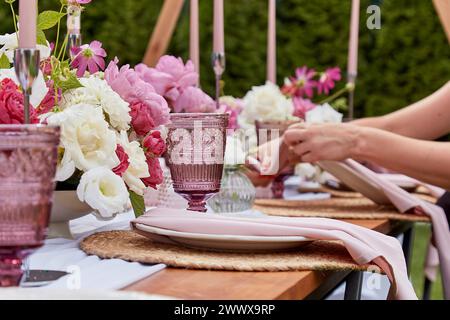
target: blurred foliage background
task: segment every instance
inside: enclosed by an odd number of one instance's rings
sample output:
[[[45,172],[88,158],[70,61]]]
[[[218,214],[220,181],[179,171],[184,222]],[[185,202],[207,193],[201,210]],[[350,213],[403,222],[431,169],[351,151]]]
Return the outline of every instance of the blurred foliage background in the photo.
[[[433,6],[431,0],[361,0],[359,75],[356,97],[356,116],[363,116],[383,114],[395,110],[430,94],[450,79],[450,48]],[[319,69],[336,65],[346,71],[349,20],[351,0],[277,0],[278,78],[280,85],[286,75],[290,75],[297,66],[306,65]],[[111,59],[116,55],[125,63],[135,64],[141,61],[161,7],[164,0],[92,0],[82,18],[82,26],[85,42],[95,39],[101,40]],[[265,81],[267,13],[267,0],[225,0],[227,68],[225,76],[227,94],[242,96],[253,85],[260,85]],[[201,85],[208,93],[213,94],[213,75],[210,65],[213,0],[200,0],[201,56]],[[168,52],[187,59],[189,50],[189,4],[187,0]],[[366,28],[367,8],[371,4],[381,5],[382,30],[370,30]],[[0,33],[11,32],[12,24],[8,5],[4,3],[0,5]],[[39,0],[40,9],[59,9],[59,0]],[[48,39],[54,39],[52,32],[48,32]]]

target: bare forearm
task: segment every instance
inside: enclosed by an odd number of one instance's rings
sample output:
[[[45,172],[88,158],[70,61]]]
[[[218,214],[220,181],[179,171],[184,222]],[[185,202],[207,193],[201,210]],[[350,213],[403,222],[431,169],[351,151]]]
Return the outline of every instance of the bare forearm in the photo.
[[[450,143],[425,141],[413,139],[372,128],[359,128],[354,149],[351,156],[357,159],[370,161],[387,168],[415,178],[428,183],[450,189]]]
[[[450,132],[450,114],[448,111],[448,106],[450,102],[450,81],[440,89],[431,95],[407,107],[387,115],[380,117],[362,119],[353,121],[352,124],[380,129],[404,136],[418,139],[433,140],[438,138]]]

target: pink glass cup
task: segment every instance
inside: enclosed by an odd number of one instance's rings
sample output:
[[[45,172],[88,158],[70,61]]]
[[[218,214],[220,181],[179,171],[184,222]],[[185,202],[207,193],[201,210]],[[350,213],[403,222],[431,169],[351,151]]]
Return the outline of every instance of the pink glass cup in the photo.
[[[228,124],[228,114],[207,113],[175,113],[170,115],[171,122],[168,126],[167,150],[165,154],[166,162],[170,170],[173,183],[174,191],[184,197],[188,202],[188,210],[202,212],[206,212],[206,201],[213,195],[219,192],[223,169],[224,154],[226,142],[226,131]]]
[[[54,188],[54,179],[56,168],[60,132],[58,127],[53,127],[37,125],[0,125],[0,287],[19,285],[22,274],[22,260],[37,248],[41,246],[45,238],[51,210],[51,201]]]
[[[282,136],[289,126],[290,126],[301,121],[296,120],[274,121],[276,120],[266,121],[260,121],[256,120],[255,125],[257,133],[257,138],[258,146],[265,143],[270,141],[275,138]],[[278,174],[273,181],[271,186],[271,190],[274,198],[279,199],[283,199],[284,187],[284,183],[287,178],[293,174],[293,168],[287,168]]]

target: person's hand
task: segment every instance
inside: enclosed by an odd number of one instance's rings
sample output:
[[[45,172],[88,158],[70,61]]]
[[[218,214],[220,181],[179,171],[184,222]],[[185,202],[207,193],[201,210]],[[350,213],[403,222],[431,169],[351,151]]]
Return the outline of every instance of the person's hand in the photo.
[[[290,127],[284,135],[284,141],[289,148],[289,158],[291,162],[308,162],[313,163],[322,160],[343,160],[355,156],[355,151],[358,146],[358,134],[361,129],[357,126],[350,124],[330,124],[310,125],[302,123]]]
[[[251,180],[252,184],[256,187],[266,187],[274,180],[274,176],[266,175],[262,175],[258,172],[249,168],[247,168],[249,169],[244,171],[247,177]]]
[[[288,145],[284,141],[283,137],[279,137],[281,138],[274,139],[258,147],[258,151],[257,156],[260,163],[260,174],[272,176],[276,175],[284,169],[289,165],[289,156],[288,158],[289,149]]]

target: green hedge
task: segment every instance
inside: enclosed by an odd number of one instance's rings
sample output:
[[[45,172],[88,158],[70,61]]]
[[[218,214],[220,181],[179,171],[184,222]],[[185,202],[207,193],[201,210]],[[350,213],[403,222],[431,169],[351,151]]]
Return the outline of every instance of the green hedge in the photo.
[[[356,96],[356,107],[358,116],[382,114],[404,106],[429,94],[450,79],[450,48],[431,2],[427,0],[385,0],[382,4],[382,30],[369,30],[365,27],[367,6],[381,0],[362,0],[360,37],[359,78]],[[280,84],[284,76],[292,73],[295,67],[305,64],[317,68],[338,65],[345,71],[348,40],[348,25],[351,0],[278,0],[278,77]],[[102,41],[111,58],[118,55],[123,63],[137,64],[143,57],[148,40],[162,4],[163,0],[94,0],[83,15],[83,32],[85,40],[89,41],[95,38]],[[225,77],[226,93],[241,97],[252,85],[263,83],[265,78],[267,7],[267,0],[225,0],[227,68]],[[212,30],[212,0],[201,0],[201,79],[203,88],[209,93],[213,92],[213,76],[210,65]],[[189,14],[187,0],[168,53],[188,58],[188,36]],[[0,32],[12,31],[8,5],[0,4]],[[57,8],[59,0],[40,0],[40,9]]]

